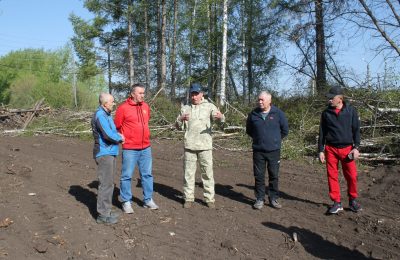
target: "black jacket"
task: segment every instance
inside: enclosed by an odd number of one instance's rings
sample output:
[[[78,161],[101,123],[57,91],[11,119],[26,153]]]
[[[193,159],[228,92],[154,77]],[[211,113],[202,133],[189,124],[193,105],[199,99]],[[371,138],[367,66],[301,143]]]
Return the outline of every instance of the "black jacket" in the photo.
[[[261,109],[257,108],[255,109],[248,115],[246,125],[246,133],[252,138],[253,142],[252,147],[254,151],[268,152],[277,150],[281,148],[281,140],[288,135],[288,122],[284,112],[272,105],[270,111],[268,115],[265,120],[262,117]]]
[[[324,146],[329,145],[334,147],[341,148],[351,145],[356,148],[358,148],[360,144],[360,121],[356,109],[352,106],[346,102],[343,102],[343,106],[338,116],[335,112],[335,108],[330,106],[323,111],[321,117],[319,133],[318,150],[320,152],[324,151]]]

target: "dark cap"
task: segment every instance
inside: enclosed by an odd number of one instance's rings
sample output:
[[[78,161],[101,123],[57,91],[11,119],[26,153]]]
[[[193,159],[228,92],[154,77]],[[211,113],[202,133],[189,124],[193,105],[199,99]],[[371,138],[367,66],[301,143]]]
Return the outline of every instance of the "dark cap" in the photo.
[[[329,92],[325,95],[327,98],[333,98],[338,95],[342,95],[344,94],[343,89],[339,86],[335,86],[331,88],[330,88]]]
[[[192,92],[196,92],[198,93],[203,92],[202,89],[201,85],[198,83],[193,83],[190,88],[189,92],[192,93]]]

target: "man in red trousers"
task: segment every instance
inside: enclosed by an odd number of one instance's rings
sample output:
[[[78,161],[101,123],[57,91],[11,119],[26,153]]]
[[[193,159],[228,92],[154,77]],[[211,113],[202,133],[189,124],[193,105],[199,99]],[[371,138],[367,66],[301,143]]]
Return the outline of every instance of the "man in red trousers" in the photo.
[[[338,174],[338,164],[341,163],[344,176],[347,182],[349,205],[350,210],[357,212],[362,209],[360,204],[357,200],[358,195],[357,190],[357,169],[355,160],[359,158],[360,132],[360,123],[358,114],[354,107],[344,100],[344,96],[343,89],[337,86],[333,86],[326,95],[329,100],[329,106],[322,112],[320,124],[318,148],[319,152],[319,159],[322,163],[326,163],[329,188],[329,194],[333,204],[328,211],[329,214],[336,214],[343,210],[341,199],[340,188]]]

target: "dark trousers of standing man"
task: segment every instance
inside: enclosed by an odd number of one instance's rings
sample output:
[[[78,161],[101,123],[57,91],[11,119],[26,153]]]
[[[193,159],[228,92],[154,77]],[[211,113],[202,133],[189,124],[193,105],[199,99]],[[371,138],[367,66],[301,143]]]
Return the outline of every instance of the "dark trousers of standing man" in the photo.
[[[268,192],[269,200],[274,200],[278,199],[279,195],[279,190],[278,185],[279,177],[280,155],[280,150],[274,150],[276,151],[266,152],[253,151],[253,169],[255,180],[255,195],[257,200],[264,200],[266,192],[265,182],[265,178],[266,166],[267,164],[268,176],[268,183],[269,181]]]
[[[99,183],[98,189],[97,202],[97,212],[101,215],[108,218],[111,214],[113,193],[114,189],[114,176],[116,173],[116,156],[102,156],[95,159],[98,167],[97,171]]]

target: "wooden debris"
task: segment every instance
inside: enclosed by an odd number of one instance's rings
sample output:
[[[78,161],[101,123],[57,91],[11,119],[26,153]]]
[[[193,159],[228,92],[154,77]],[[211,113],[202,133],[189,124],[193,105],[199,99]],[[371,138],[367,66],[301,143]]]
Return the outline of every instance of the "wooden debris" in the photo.
[[[44,98],[42,99],[36,103],[33,109],[35,111],[31,112],[28,112],[28,117],[26,121],[25,121],[23,126],[22,129],[25,129],[33,119],[37,111],[40,107],[42,104],[44,100]]]
[[[26,127],[33,121],[34,117],[41,113],[50,111],[49,107],[43,107],[44,98],[36,102],[32,109],[11,109],[7,107],[0,107],[0,119],[1,127],[4,131],[3,132],[4,134],[6,130],[8,133],[18,133],[23,132]]]
[[[14,223],[13,222],[10,218],[6,218],[0,222],[0,228],[4,228],[10,226],[10,225]]]

